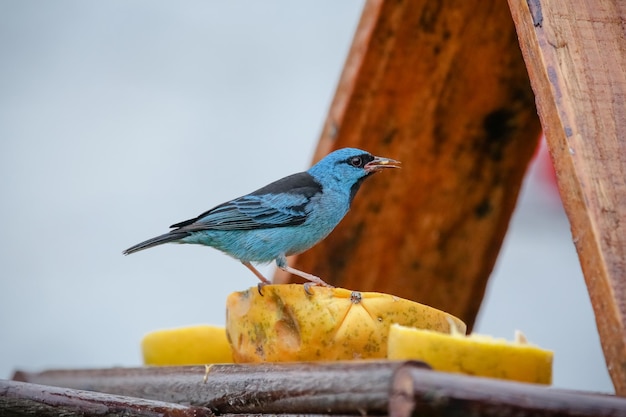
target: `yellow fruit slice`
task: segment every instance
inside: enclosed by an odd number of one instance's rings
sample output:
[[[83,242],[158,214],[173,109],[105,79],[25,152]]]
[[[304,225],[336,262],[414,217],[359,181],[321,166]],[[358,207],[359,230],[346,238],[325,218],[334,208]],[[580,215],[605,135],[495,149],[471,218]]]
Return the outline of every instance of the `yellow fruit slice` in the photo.
[[[463,332],[466,326],[462,321],[442,311],[417,303],[386,294],[370,292],[357,292],[339,288],[311,287],[309,296],[301,285],[291,284],[287,285],[268,285],[262,288],[263,295],[259,294],[257,286],[246,291],[231,293],[227,300],[227,315],[226,332],[232,348],[234,361],[239,363],[268,361],[273,362],[386,358],[389,326],[394,323],[446,332],[450,332],[450,321]]]
[[[155,331],[145,335],[141,343],[144,362],[147,365],[187,365],[221,363],[232,363],[232,353],[226,337],[225,329],[221,326],[198,325],[185,327]]]
[[[468,336],[453,331],[450,335],[422,329],[393,325],[390,329],[388,344],[388,358],[400,360],[414,359],[424,361],[436,370],[527,382],[545,384],[550,384],[552,379],[552,368],[553,352],[539,348],[526,342],[525,337],[519,333],[514,342],[494,338],[490,336],[473,334]]]

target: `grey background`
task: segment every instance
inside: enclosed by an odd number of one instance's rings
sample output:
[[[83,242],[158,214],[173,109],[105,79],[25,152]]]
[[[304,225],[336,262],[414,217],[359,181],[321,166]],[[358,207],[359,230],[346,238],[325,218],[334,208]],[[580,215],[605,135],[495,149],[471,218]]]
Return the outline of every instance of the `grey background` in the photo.
[[[216,251],[202,247],[169,245],[125,258],[120,252],[130,245],[167,230],[169,224],[192,217],[217,204],[308,166],[360,14],[363,1],[162,1],[1,1],[0,8],[0,214],[4,220],[0,256],[0,377],[9,377],[14,369],[38,370],[47,368],[133,366],[141,364],[139,345],[142,335],[155,329],[201,323],[223,324],[226,294],[257,284],[253,275],[237,262]],[[522,329],[533,343],[555,350],[554,386],[612,392],[598,340],[596,327],[566,219],[555,195],[535,169],[529,176],[479,316],[477,331],[511,339],[515,329]],[[260,269],[271,276],[273,265]]]

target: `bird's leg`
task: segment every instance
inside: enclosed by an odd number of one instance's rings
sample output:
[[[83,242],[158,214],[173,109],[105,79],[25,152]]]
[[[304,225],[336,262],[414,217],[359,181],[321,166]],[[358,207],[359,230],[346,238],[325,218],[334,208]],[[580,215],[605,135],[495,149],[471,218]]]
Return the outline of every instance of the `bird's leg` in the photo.
[[[247,267],[251,272],[253,272],[256,277],[264,284],[271,284],[271,281],[266,278],[249,262],[247,262],[241,261],[243,265]]]
[[[276,258],[276,263],[279,268],[287,272],[301,277],[311,282],[304,284],[306,292],[310,294],[309,289],[311,285],[316,285],[334,288],[334,287],[324,281],[320,278],[314,275],[298,270],[287,265],[286,259],[284,257]]]
[[[250,271],[254,273],[257,278],[261,281],[258,285],[258,290],[260,295],[264,295],[262,293],[262,288],[266,285],[271,284],[271,281],[266,278],[249,262],[247,262],[241,261],[243,265],[247,267]]]

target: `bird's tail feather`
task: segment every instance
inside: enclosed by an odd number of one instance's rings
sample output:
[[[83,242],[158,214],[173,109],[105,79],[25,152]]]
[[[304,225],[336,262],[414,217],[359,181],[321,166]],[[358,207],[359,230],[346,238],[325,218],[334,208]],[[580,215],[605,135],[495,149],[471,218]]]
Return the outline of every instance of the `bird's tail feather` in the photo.
[[[140,243],[133,246],[123,251],[123,255],[128,255],[139,251],[163,244],[177,241],[189,235],[189,233],[177,231],[173,231],[168,233],[152,238]]]

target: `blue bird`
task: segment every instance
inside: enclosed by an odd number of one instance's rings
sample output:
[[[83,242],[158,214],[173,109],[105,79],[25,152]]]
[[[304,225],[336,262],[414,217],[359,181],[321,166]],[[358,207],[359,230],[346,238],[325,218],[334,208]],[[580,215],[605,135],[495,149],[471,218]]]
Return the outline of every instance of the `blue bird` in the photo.
[[[364,179],[385,168],[399,168],[399,162],[391,159],[374,156],[365,151],[353,148],[344,148],[332,152],[308,170],[285,177],[251,193],[216,206],[195,218],[174,224],[171,231],[133,246],[123,251],[125,255],[166,243],[176,243],[199,244],[213,247],[240,261],[258,277],[262,285],[271,283],[251,264],[275,262],[279,268],[310,281],[305,288],[311,285],[329,286],[321,278],[288,266],[286,256],[298,254],[309,249],[329,235],[349,210],[352,201]]]

